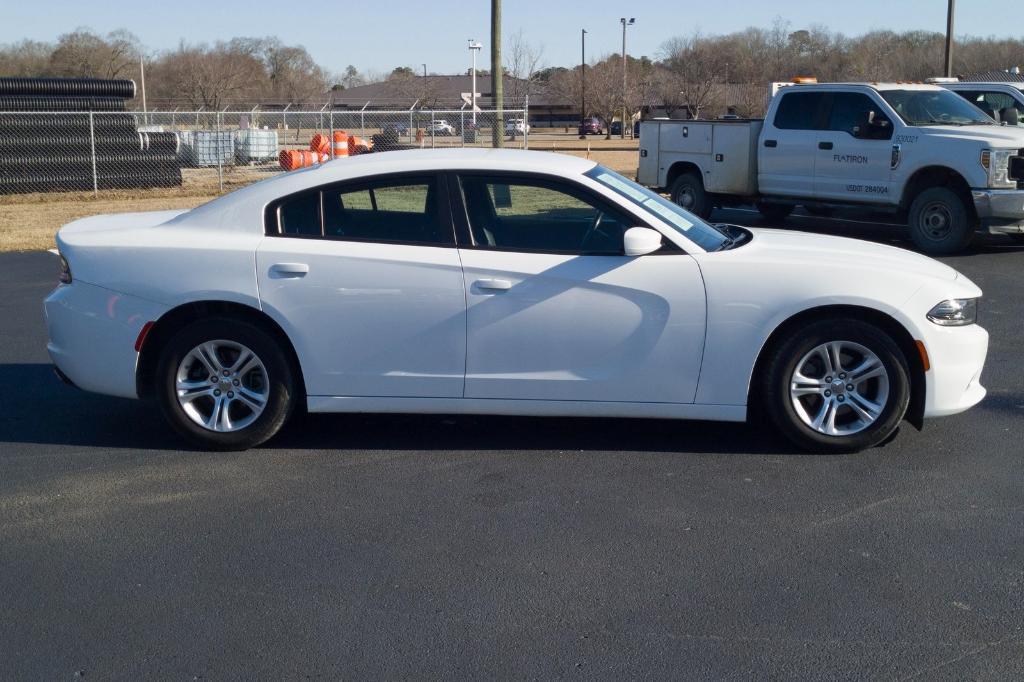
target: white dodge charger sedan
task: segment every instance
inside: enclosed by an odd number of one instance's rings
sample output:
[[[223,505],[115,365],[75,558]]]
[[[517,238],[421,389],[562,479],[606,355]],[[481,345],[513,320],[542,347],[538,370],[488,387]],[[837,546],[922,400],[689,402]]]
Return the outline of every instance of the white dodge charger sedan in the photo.
[[[267,179],[189,211],[102,215],[73,222],[58,231],[62,283],[45,299],[50,354],[61,378],[87,391],[155,400],[175,430],[199,447],[245,449],[273,437],[300,403],[312,412],[476,413],[516,415],[632,417],[742,421],[757,410],[800,447],[816,451],[855,451],[883,442],[905,418],[920,429],[924,418],[959,413],[980,401],[988,335],[976,322],[979,287],[949,267],[909,251],[851,239],[705,223],[666,199],[589,160],[543,152],[491,150],[414,150],[362,155]]]

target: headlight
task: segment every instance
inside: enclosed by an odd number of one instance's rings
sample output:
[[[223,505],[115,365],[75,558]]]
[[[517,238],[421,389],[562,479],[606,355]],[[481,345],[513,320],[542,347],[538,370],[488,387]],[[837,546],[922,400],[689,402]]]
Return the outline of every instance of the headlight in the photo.
[[[1015,187],[1016,183],[1008,177],[1008,168],[1010,158],[1018,153],[1017,150],[989,150],[987,149],[982,151],[980,161],[981,165],[988,171],[989,187]]]
[[[978,299],[974,298],[966,299],[951,299],[940,302],[929,311],[927,316],[932,322],[942,326],[963,326],[973,324],[977,321]]]
[[[72,277],[69,265],[63,255],[59,255],[59,268],[60,266],[59,279],[60,283],[65,284],[70,284],[72,281]]]

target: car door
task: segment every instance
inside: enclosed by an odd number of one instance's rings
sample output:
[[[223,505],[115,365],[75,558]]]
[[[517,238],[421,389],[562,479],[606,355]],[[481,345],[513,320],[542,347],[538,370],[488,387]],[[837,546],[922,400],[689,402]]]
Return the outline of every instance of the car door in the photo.
[[[758,184],[760,193],[767,195],[807,197],[814,196],[814,167],[819,136],[821,105],[825,93],[814,91],[800,91],[799,86],[790,86],[776,96],[781,97],[771,122],[766,121],[758,153]]]
[[[466,398],[693,403],[703,347],[706,311],[703,282],[695,260],[673,245],[644,257],[623,256],[623,232],[641,221],[579,184],[543,176],[464,174],[452,182],[461,190],[452,194],[456,217],[468,242],[460,247],[468,302],[465,394]]]
[[[847,202],[894,203],[900,200],[892,191],[891,179],[893,123],[883,111],[882,105],[866,94],[857,92],[830,92],[826,104],[827,113],[825,126],[817,136],[817,157],[814,167],[815,198]]]
[[[466,310],[462,273],[455,245],[443,178],[428,174],[388,176],[327,186],[288,197],[267,207],[268,235],[257,250],[256,263],[260,297],[265,310],[280,323],[293,342],[301,362],[307,393],[313,396],[462,397],[464,375]]]

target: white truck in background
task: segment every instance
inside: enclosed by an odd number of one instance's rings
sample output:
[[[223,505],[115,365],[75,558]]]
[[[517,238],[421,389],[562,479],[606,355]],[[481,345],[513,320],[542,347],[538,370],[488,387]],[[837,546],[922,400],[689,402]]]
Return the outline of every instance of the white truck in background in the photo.
[[[941,86],[954,92],[981,109],[997,122],[1024,128],[1024,82],[962,82],[955,78],[934,78],[927,81]]]
[[[705,218],[714,208],[753,203],[768,220],[783,220],[798,204],[818,215],[851,208],[873,213],[890,212],[906,222],[916,246],[927,254],[940,255],[962,251],[980,229],[1024,238],[1024,129],[997,124],[979,109],[948,90],[935,85],[897,83],[847,84],[811,84],[786,85],[772,98],[764,120],[654,120],[641,122],[638,182],[669,193],[675,202]]]

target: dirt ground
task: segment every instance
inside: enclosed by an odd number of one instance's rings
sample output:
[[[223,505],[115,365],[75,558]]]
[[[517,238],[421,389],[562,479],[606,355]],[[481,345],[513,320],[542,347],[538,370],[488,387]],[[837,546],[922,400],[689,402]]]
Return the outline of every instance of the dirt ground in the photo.
[[[54,235],[61,226],[76,219],[97,214],[193,208],[220,195],[220,181],[216,170],[184,169],[182,188],[123,191],[102,191],[97,198],[85,192],[0,196],[0,252],[50,249],[55,246]],[[635,177],[638,156],[636,141],[618,139],[606,140],[593,137],[585,141],[557,135],[531,134],[530,149],[542,151],[553,151],[589,158],[629,177]],[[229,169],[224,174],[224,190],[229,191],[272,175],[276,168]]]

